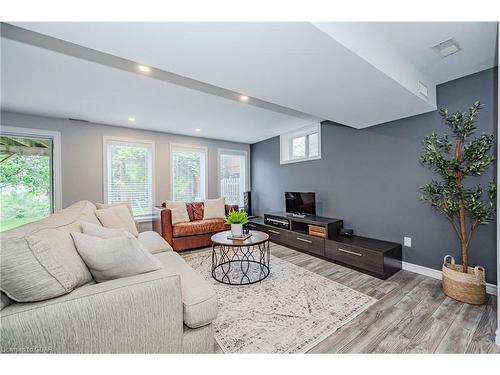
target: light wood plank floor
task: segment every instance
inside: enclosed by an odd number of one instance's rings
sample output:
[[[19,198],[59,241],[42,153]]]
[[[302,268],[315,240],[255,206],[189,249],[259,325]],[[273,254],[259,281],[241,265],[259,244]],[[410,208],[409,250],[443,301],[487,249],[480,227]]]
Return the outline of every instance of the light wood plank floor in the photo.
[[[441,290],[441,281],[407,271],[401,271],[385,281],[279,245],[271,244],[271,254],[361,292],[376,298],[377,302],[349,323],[345,325],[312,349],[309,353],[500,353],[500,348],[494,344],[494,335],[497,324],[497,297],[489,295],[487,303],[481,306],[474,306],[460,303],[445,296]],[[221,349],[216,345],[215,351],[220,353]]]

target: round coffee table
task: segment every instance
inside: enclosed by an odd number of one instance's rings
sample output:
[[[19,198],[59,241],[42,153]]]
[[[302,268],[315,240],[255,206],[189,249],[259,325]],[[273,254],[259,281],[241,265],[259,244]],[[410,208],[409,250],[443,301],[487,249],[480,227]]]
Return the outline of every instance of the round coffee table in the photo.
[[[244,240],[232,240],[227,238],[231,234],[230,230],[214,234],[211,238],[212,242],[212,277],[219,282],[230,285],[246,285],[255,283],[263,280],[270,274],[270,255],[269,238],[268,234],[258,231],[249,231],[252,235],[248,238]]]

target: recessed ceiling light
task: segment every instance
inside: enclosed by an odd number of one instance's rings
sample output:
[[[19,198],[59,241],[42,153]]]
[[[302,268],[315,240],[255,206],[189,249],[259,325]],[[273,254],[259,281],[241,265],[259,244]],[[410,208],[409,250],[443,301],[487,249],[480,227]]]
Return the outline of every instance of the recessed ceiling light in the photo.
[[[241,101],[248,101],[249,99],[249,97],[245,95],[241,95],[240,98]]]
[[[152,70],[147,66],[143,65],[139,65],[138,67],[139,71],[146,73],[150,72]]]
[[[444,58],[454,54],[460,51],[462,49],[454,38],[445,41],[431,48],[441,57]]]
[[[130,122],[134,122],[137,120],[133,117],[129,117],[128,120]]]
[[[200,128],[196,128],[195,130],[196,132],[200,132],[202,130]]]

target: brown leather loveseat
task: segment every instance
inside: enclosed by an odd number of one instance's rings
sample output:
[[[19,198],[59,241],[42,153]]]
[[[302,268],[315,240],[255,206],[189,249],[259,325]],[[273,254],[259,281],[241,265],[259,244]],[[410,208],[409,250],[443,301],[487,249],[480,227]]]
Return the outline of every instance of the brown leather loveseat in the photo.
[[[214,219],[203,219],[203,202],[186,203],[187,211],[189,216],[190,222],[172,224],[172,217],[171,210],[164,207],[158,208],[160,211],[153,220],[153,230],[161,234],[164,239],[172,246],[175,251],[179,251],[210,246],[212,245],[211,236],[215,233],[222,231],[229,230],[230,226],[226,224],[222,218]],[[226,215],[232,210],[239,211],[238,205],[231,205],[225,204],[225,211]]]

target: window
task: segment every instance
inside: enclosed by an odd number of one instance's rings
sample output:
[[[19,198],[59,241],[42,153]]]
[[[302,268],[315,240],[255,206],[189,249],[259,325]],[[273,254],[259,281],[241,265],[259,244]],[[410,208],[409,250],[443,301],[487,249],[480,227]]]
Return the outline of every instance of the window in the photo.
[[[127,201],[131,203],[135,219],[146,218],[151,217],[153,204],[154,166],[154,142],[150,141],[135,140],[109,137],[103,137],[104,169],[104,198],[106,203],[117,203]]]
[[[321,159],[321,124],[313,124],[301,129],[284,134],[280,136],[280,163],[283,164],[310,160]]]
[[[0,232],[15,228],[21,225],[38,220],[49,215],[61,207],[60,160],[60,133],[34,129],[29,129],[3,126],[0,135]]]
[[[226,204],[237,204],[242,208],[244,204],[243,199],[243,194],[247,187],[247,151],[229,150],[219,149],[219,159],[218,163],[219,167],[219,193],[221,197],[226,197]]]
[[[173,201],[184,201],[188,202],[195,201],[203,201],[206,197],[206,192],[207,148],[187,145],[170,144],[171,154],[171,196]]]

